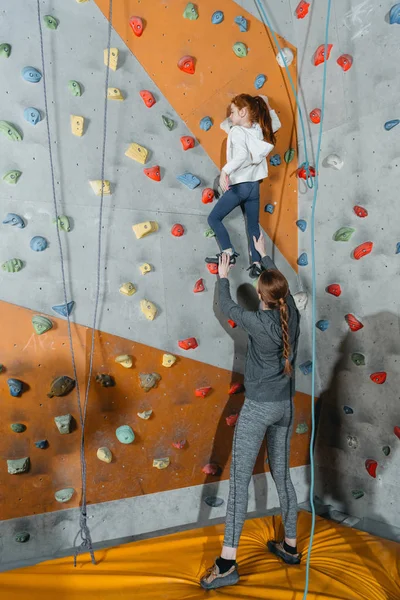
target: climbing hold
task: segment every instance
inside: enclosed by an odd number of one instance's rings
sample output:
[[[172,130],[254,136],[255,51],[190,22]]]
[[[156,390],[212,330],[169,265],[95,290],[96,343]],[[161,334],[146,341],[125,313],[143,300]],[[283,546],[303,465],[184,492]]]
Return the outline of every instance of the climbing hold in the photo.
[[[25,227],[25,224],[22,218],[18,215],[14,213],[8,213],[3,221],[3,224],[8,224],[12,226],[14,226],[21,229]]]
[[[0,132],[4,134],[10,141],[22,141],[22,135],[16,127],[10,123],[6,121],[0,121]]]
[[[106,447],[99,447],[97,451],[97,458],[103,462],[108,463],[108,464],[112,462],[112,452]]]
[[[321,111],[319,108],[315,108],[309,113],[309,117],[311,121],[315,124],[319,124],[321,120]]]
[[[111,195],[110,182],[111,181],[105,180],[103,182],[100,180],[93,180],[89,182],[92,189],[95,192],[96,196],[101,196],[103,189],[103,195]]]
[[[24,543],[28,542],[30,538],[30,534],[27,532],[18,532],[15,536],[15,541],[19,543]]]
[[[353,63],[353,59],[351,55],[347,54],[342,54],[337,60],[337,64],[341,67],[344,72],[348,71],[351,67]]]
[[[158,223],[154,221],[146,221],[132,226],[132,228],[135,234],[137,239],[141,239],[142,238],[150,233],[159,231],[158,230]]]
[[[129,282],[127,282],[123,284],[122,285],[119,289],[120,293],[125,294],[123,295],[131,296],[136,292],[136,288],[134,287],[133,283]]]
[[[198,388],[195,391],[195,396],[204,398],[211,392],[212,388],[213,387],[207,386],[206,387]]]
[[[46,439],[44,440],[42,440],[35,442],[35,446],[39,449],[46,449],[48,446],[48,440]]]
[[[288,164],[292,161],[295,155],[295,149],[291,148],[290,148],[285,152],[284,157],[285,163]]]
[[[247,56],[247,49],[246,45],[242,42],[236,42],[233,46],[233,50],[236,56],[237,56],[240,58]]]
[[[75,492],[74,488],[64,488],[66,489],[58,490],[55,494],[55,498],[57,502],[62,503],[67,503],[72,497]]]
[[[271,214],[273,214],[275,209],[274,205],[270,204],[267,204],[264,209],[264,212]]]
[[[192,190],[199,186],[201,184],[201,180],[197,177],[194,175],[190,173],[185,173],[181,175],[179,175],[175,178],[179,181],[185,185],[190,189]]]
[[[208,228],[208,229],[204,231],[204,236],[207,238],[215,237],[215,232],[211,229],[213,228]]]
[[[248,30],[248,23],[246,18],[242,16],[238,16],[234,18],[234,23],[238,25],[239,27],[240,32],[247,32]]]
[[[201,119],[199,125],[202,130],[207,131],[212,127],[213,123],[211,117],[207,116]]]
[[[21,74],[24,80],[31,83],[37,83],[41,81],[42,75],[36,68],[29,66],[23,68]]]
[[[198,343],[196,339],[196,338],[193,337],[178,341],[178,345],[181,349],[185,350],[189,350],[194,349],[198,347]]]
[[[379,385],[384,384],[387,378],[387,373],[385,372],[374,372],[376,373],[372,373],[370,376],[371,381]]]
[[[337,170],[341,170],[344,164],[344,161],[336,154],[330,154],[326,159],[325,161],[327,165]]]
[[[390,24],[400,24],[400,3],[397,3],[391,7],[389,14],[389,20]]]
[[[11,378],[7,380],[7,382],[9,389],[10,395],[14,397],[20,397],[23,392],[23,387],[24,385],[22,381],[17,379]]]
[[[157,313],[157,309],[155,305],[150,301],[143,299],[145,300],[141,300],[140,304],[141,310],[142,312],[149,321],[151,321],[155,319]]]
[[[67,414],[67,415],[58,416],[54,418],[55,423],[58,429],[60,434],[67,434],[71,433],[72,427],[72,423],[73,423],[71,414]]]
[[[116,436],[119,441],[124,444],[132,444],[135,439],[135,435],[131,427],[127,425],[122,425],[116,429]]]
[[[107,91],[107,98],[111,100],[116,100],[123,101],[124,99],[123,95],[120,89],[118,88],[114,88],[110,87]]]
[[[71,301],[66,304],[56,305],[52,306],[52,310],[61,316],[66,317],[70,315],[72,311],[75,304],[75,301]]]
[[[213,507],[219,507],[223,505],[224,504],[224,500],[223,499],[216,496],[209,496],[204,498],[204,501],[208,506]]]
[[[330,284],[330,285],[326,287],[326,292],[337,297],[339,297],[340,296],[342,292],[340,284]]]
[[[43,17],[43,21],[45,25],[48,29],[55,30],[57,29],[59,23],[57,19],[54,17],[50,15],[46,15]]]
[[[396,247],[396,252],[394,253],[399,254],[400,252],[400,242],[397,242]]]
[[[297,260],[297,264],[300,266],[307,266],[308,264],[308,257],[306,253],[304,252],[299,256]]]
[[[239,417],[239,415],[237,414],[233,414],[226,417],[226,424],[231,427],[234,427],[236,424]]]
[[[189,2],[186,6],[186,7],[183,13],[183,17],[189,20],[197,20],[199,16],[198,13],[196,6],[191,2]]]
[[[29,457],[25,457],[20,459],[7,460],[8,473],[11,474],[18,474],[28,472],[30,467],[30,459]]]
[[[18,272],[23,268],[23,264],[21,260],[17,258],[14,258],[7,261],[1,265],[1,267],[3,271],[11,273]]]
[[[313,368],[313,364],[311,360],[308,360],[298,366],[301,372],[305,375],[307,375],[311,373]]]
[[[187,442],[185,439],[174,442],[172,442],[172,446],[177,449],[183,449],[185,446]]]
[[[40,236],[35,236],[31,239],[30,243],[30,247],[33,251],[38,252],[44,251],[48,246],[48,242],[47,241],[44,237]]]
[[[137,413],[138,417],[144,420],[148,420],[151,416],[153,412],[152,410],[148,410],[143,412]]]
[[[313,59],[314,65],[317,66],[325,62],[325,44],[319,46],[315,52]],[[327,53],[326,60],[328,60],[333,46],[332,44],[328,44],[327,47]]]
[[[400,427],[396,426],[394,428],[394,433],[400,440]]]
[[[395,120],[390,120],[385,123],[384,126],[384,127],[386,131],[390,131],[392,129],[400,123],[400,120],[398,119],[393,119]]]
[[[204,282],[202,278],[199,278],[201,279],[197,280],[194,286],[193,291],[195,293],[203,292],[205,289]]]
[[[258,90],[262,88],[265,83],[267,79],[267,78],[264,74],[260,74],[255,78],[254,85],[257,90]]]
[[[144,27],[143,22],[141,18],[137,16],[132,16],[129,20],[129,24],[133,32],[137,37],[141,37]]]
[[[24,424],[20,423],[14,423],[10,425],[12,431],[16,433],[21,433],[25,432],[27,428]]]
[[[149,178],[153,180],[158,182],[162,180],[161,179],[160,167],[157,165],[150,168],[148,168],[144,169],[144,174]]]
[[[352,408],[348,406],[344,405],[346,406],[343,406],[343,409],[346,415],[354,414],[354,412]]]
[[[104,64],[110,68],[114,71],[116,71],[118,66],[119,50],[116,48],[110,48],[110,57],[109,59],[108,52],[108,48],[104,50]]]
[[[84,130],[84,117],[75,115],[71,115],[70,117],[70,121],[72,134],[78,137],[82,137]]]
[[[329,328],[330,323],[329,320],[319,320],[318,322],[317,320],[316,326],[318,329],[324,332],[325,331]]]
[[[153,387],[157,387],[158,383],[161,379],[161,377],[158,373],[152,372],[154,373],[140,373],[139,376],[139,384],[142,389],[146,392],[150,391]]]
[[[111,387],[115,387],[116,383],[114,378],[111,375],[107,374],[101,373],[96,375],[95,380],[98,383],[103,387],[107,388]]]
[[[210,188],[205,188],[202,193],[202,203],[206,204],[209,203],[213,202],[213,201],[215,197],[215,191]]]
[[[174,224],[171,230],[171,234],[175,237],[179,237],[183,236],[184,232],[184,228],[183,225],[179,224]]]
[[[273,166],[279,166],[281,163],[281,158],[279,154],[274,154],[270,159],[270,164]]]
[[[35,108],[31,107],[24,109],[24,119],[29,123],[33,125],[35,125],[41,121],[41,116],[40,111]]]
[[[297,425],[296,429],[296,433],[299,434],[304,434],[308,432],[308,425],[305,423],[301,423]]]
[[[120,355],[115,358],[115,363],[119,364],[125,368],[131,368],[133,364],[132,358],[130,355],[124,354],[125,355]]]
[[[243,393],[245,390],[243,383],[237,382],[231,385],[228,391],[229,396],[230,395],[234,395]]]
[[[69,377],[64,375],[65,376],[60,376],[55,378],[52,382],[50,389],[50,391],[47,395],[49,398],[65,396],[73,390],[75,386],[75,380]]]
[[[211,274],[216,275],[218,274],[218,265],[213,263],[207,263],[207,265],[206,265],[208,270]]]
[[[351,359],[354,364],[358,366],[364,366],[365,364],[365,358],[364,354],[356,352],[351,354]]]
[[[303,232],[305,232],[307,227],[307,223],[304,219],[300,219],[296,221],[296,223],[297,227]]]
[[[228,325],[232,328],[236,328],[237,326],[237,325],[232,319],[228,319],[227,321]]]
[[[214,475],[212,476],[218,475],[221,473],[221,469],[219,465],[215,463],[210,463],[206,465],[202,468],[202,472],[208,475]]]
[[[169,457],[167,457],[163,458],[153,459],[153,467],[159,469],[157,470],[162,470],[168,467],[170,463],[170,461]]]
[[[364,492],[361,490],[352,490],[352,494],[353,498],[357,500],[362,498],[364,496]]]
[[[355,436],[347,435],[347,442],[349,447],[355,449],[357,449],[358,445],[358,440]]]
[[[336,241],[345,242],[349,241],[352,235],[355,231],[355,229],[350,227],[341,227],[340,229],[336,231],[333,237],[333,240]]]
[[[82,95],[82,91],[81,86],[78,82],[74,80],[70,80],[68,83],[68,88],[72,95],[76,97],[80,97]]]
[[[285,67],[285,63],[287,67],[288,66],[293,62],[294,56],[293,52],[290,48],[284,47],[281,51],[277,53],[276,58],[277,61],[280,67],[283,68]]]
[[[64,215],[62,215],[58,217],[57,220],[58,229],[61,230],[68,232],[71,230],[70,222],[68,217]]]
[[[359,218],[364,218],[368,216],[368,212],[365,208],[358,205],[353,206],[353,210],[355,213]]]
[[[371,477],[376,478],[376,470],[378,466],[378,464],[376,460],[371,459],[367,459],[365,462],[365,466],[367,471]]]
[[[363,328],[364,326],[354,315],[349,313],[350,314],[345,315],[345,319],[351,331],[355,332]]]
[[[126,156],[140,163],[141,164],[145,164],[148,156],[148,150],[144,147],[136,143],[132,143],[128,148],[125,153]]]
[[[18,170],[10,170],[1,178],[9,184],[16,184],[22,174],[22,172]]]
[[[384,446],[382,449],[382,451],[385,456],[389,456],[391,451],[391,448],[388,446]]]
[[[0,57],[9,58],[11,53],[11,45],[7,43],[3,43],[1,44],[0,45]]]
[[[193,137],[189,136],[182,136],[180,139],[182,146],[184,151],[194,148],[195,144],[195,140]]]
[[[305,0],[301,0],[296,9],[295,8],[295,12],[297,19],[302,19],[308,14],[309,10],[310,3],[306,2]]]
[[[162,366],[169,368],[173,366],[177,360],[175,356],[171,354],[165,353],[162,358]]]
[[[140,90],[140,95],[146,107],[151,108],[156,102],[156,101],[153,95],[150,91],[146,90]]]
[[[367,255],[370,254],[373,248],[373,242],[369,241],[363,243],[356,247],[354,251],[353,250],[353,255],[356,260],[358,260]]]
[[[162,115],[162,119],[163,123],[168,130],[170,131],[174,128],[175,122],[174,120],[164,115]],[[182,142],[182,137],[181,140]]]
[[[145,263],[141,265],[140,264],[139,269],[142,275],[144,275],[152,271],[152,268],[150,264],[149,263]]]
[[[195,58],[189,55],[185,55],[178,61],[177,65],[180,70],[188,74],[194,74],[195,72]]]
[[[307,180],[308,177],[315,177],[315,168],[311,166],[308,167],[309,174],[307,174],[307,169],[305,163],[303,163],[299,168],[297,171],[297,176],[302,179]]]
[[[219,11],[215,11],[212,16],[211,19],[212,24],[221,24],[224,19],[224,14],[222,11],[218,10]]]

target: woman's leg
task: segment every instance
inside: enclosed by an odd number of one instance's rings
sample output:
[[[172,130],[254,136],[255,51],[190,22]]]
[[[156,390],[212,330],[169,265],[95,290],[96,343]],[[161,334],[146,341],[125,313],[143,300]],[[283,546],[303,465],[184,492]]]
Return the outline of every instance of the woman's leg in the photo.
[[[259,182],[253,182],[255,183],[245,185],[251,185],[248,196],[244,201],[244,207],[246,216],[248,236],[249,238],[250,250],[252,262],[259,262],[261,258],[254,246],[253,237],[254,235],[258,239],[260,235],[259,220],[259,206],[260,202],[259,191]]]
[[[239,194],[238,186],[232,186],[227,192],[222,195],[208,217],[208,222],[210,226],[216,234],[217,241],[222,251],[229,249],[233,249],[228,232],[222,222],[223,219],[235,208],[240,205],[241,200]]]

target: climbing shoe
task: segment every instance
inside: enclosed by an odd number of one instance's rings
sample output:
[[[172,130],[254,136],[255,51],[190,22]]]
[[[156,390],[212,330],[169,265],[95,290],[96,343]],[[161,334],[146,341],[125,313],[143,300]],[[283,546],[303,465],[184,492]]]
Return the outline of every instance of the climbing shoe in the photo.
[[[292,554],[288,552],[284,549],[284,542],[268,541],[267,546],[270,552],[274,554],[283,560],[286,564],[293,565],[300,564],[301,560],[301,553]]]
[[[216,256],[210,257],[206,257],[205,262],[209,264],[219,264],[219,257],[224,253],[220,252],[222,253],[218,253]],[[238,254],[234,252],[234,253],[230,255],[230,265],[232,265],[236,264],[236,258],[240,255]]]
[[[223,587],[228,586],[234,585],[238,583],[240,578],[237,567],[238,567],[236,561],[233,566],[227,571],[225,573],[221,573],[219,568],[217,564],[217,559],[213,566],[206,573],[202,578],[200,582],[201,587],[206,590],[211,590]]]
[[[259,277],[261,275],[262,269],[257,263],[254,263],[246,270],[250,272],[249,273],[250,278],[255,279]]]

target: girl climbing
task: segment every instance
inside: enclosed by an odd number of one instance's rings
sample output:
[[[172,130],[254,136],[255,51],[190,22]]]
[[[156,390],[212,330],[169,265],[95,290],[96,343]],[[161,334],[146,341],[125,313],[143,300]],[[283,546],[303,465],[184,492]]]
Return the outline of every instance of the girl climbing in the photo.
[[[261,274],[260,256],[253,244],[253,237],[258,238],[260,234],[259,223],[259,189],[260,183],[268,174],[266,158],[275,145],[275,133],[281,126],[280,120],[274,110],[270,109],[267,96],[253,96],[246,94],[240,94],[233,98],[230,107],[230,116],[221,124],[221,128],[228,133],[227,148],[227,162],[220,174],[219,184],[223,194],[211,212],[208,218],[208,223],[215,233],[221,251],[230,255],[230,264],[235,264],[238,255],[235,251],[227,231],[222,222],[227,215],[240,205],[245,211],[252,263],[249,268],[251,278],[256,278]],[[220,253],[213,257],[207,257],[205,262],[218,264]]]
[[[258,239],[252,239],[255,249],[261,257],[262,272],[257,283],[257,292],[262,305],[257,312],[247,311],[240,307],[231,299],[228,275],[231,263],[228,253],[222,253],[219,259],[219,301],[222,312],[245,330],[249,334],[244,381],[246,392],[246,398],[235,428],[232,451],[229,495],[227,509],[224,543],[221,555],[201,580],[201,586],[207,590],[235,584],[240,580],[236,560],[237,549],[247,510],[249,485],[256,459],[263,441],[266,435],[270,471],[277,488],[286,538],[282,542],[268,541],[268,549],[289,564],[300,564],[301,555],[297,551],[297,497],[291,480],[289,468],[290,441],[293,429],[295,381],[294,374],[299,334],[299,314],[289,290],[287,281],[270,258],[266,256],[265,242],[262,233]]]

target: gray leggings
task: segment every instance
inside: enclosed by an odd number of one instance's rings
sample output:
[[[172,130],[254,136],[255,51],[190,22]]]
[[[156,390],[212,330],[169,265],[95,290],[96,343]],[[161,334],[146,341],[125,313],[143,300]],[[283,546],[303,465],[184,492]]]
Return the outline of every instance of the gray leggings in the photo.
[[[276,486],[279,498],[286,537],[291,538],[296,538],[297,514],[297,496],[290,476],[289,465],[290,443],[292,433],[294,410],[293,400],[270,402],[256,402],[246,398],[236,425],[232,450],[229,499],[228,498],[224,546],[237,548],[247,512],[248,500],[248,488],[258,454],[264,438],[266,434],[270,471]]]

